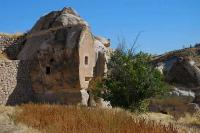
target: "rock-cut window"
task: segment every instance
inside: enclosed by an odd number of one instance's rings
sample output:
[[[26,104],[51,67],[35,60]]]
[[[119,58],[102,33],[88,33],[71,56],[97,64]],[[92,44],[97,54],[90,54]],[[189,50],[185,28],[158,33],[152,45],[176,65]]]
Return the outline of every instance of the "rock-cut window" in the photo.
[[[51,71],[50,67],[46,67],[46,73],[48,76],[51,72]]]
[[[85,56],[85,65],[88,65],[88,56]]]

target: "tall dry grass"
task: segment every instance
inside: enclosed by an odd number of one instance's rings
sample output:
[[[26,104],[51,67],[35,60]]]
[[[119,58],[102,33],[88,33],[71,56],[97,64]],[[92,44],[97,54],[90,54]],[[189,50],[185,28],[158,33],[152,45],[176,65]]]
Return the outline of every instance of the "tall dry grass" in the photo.
[[[16,124],[13,121],[13,117],[15,113],[15,108],[13,107],[11,107],[0,105],[0,133],[39,133],[39,131],[30,127],[28,127],[25,125],[20,123]]]
[[[196,126],[200,128],[200,112],[198,112],[200,111],[196,112],[192,114],[188,113],[187,114],[186,112],[184,116],[179,118],[177,121],[180,123],[189,125],[193,126],[191,125]]]
[[[131,115],[124,111],[114,110],[108,110],[95,108],[91,108],[72,106],[50,105],[39,105],[29,104],[18,107],[18,112],[16,113],[15,120],[16,123],[22,123],[39,130],[44,133],[174,133],[178,132],[174,126],[170,124],[168,126],[164,125],[158,124],[152,121],[147,121],[143,119],[136,119],[135,116]]]

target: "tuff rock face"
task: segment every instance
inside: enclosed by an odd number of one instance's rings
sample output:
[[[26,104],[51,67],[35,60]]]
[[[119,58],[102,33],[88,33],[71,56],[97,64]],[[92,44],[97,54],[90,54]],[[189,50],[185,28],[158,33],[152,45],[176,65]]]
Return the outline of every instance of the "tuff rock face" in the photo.
[[[171,85],[173,90],[167,98],[167,99],[159,103],[155,102],[156,103],[152,103],[150,107],[152,111],[172,110],[175,111],[180,112],[185,110],[191,112],[195,112],[196,107],[194,108],[193,109],[194,105],[196,106],[200,105],[200,77],[199,56],[199,48],[186,48],[188,49],[177,50],[179,51],[174,51],[161,55],[157,57],[152,61],[156,66],[156,67],[160,72],[164,74],[165,78],[166,81]],[[170,104],[168,103],[169,99],[174,99],[174,102]],[[181,105],[180,107],[178,106]]]
[[[110,41],[106,39],[93,36],[87,23],[71,8],[65,8],[60,11],[54,11],[40,18],[39,20],[26,36],[26,42],[24,47],[19,54],[18,57],[19,60],[30,60],[32,63],[30,72],[32,84],[32,89],[34,93],[36,101],[43,102],[53,103],[68,104],[76,104],[82,101],[84,105],[87,105],[86,96],[88,86],[90,81],[94,78],[98,76],[103,77],[106,70],[106,62],[108,58],[107,54],[109,50]]]
[[[39,31],[45,30],[49,30],[51,28],[66,27],[64,26],[71,27],[77,25],[81,25],[89,27],[88,23],[82,19],[76,11],[71,8],[64,8],[63,10],[59,11],[54,11],[40,18],[40,19],[31,30],[30,33],[31,34],[32,34]]]

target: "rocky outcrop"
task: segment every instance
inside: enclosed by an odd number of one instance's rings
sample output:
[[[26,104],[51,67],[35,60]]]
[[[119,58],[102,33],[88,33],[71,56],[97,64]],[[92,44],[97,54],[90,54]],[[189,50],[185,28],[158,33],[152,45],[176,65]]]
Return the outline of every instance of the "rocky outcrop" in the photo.
[[[189,56],[183,55],[187,53],[188,53],[189,49],[186,49],[187,52],[184,52],[184,50],[182,50],[172,53],[174,52],[171,52],[167,54],[162,55],[158,58],[156,58],[153,62],[155,63],[156,61],[156,68],[160,71],[165,75],[165,79],[169,84],[173,86],[174,90],[170,93],[178,99],[184,99],[187,101],[185,104],[181,104],[186,106],[185,107],[185,108],[189,107],[186,105],[189,105],[194,102],[200,105],[199,99],[200,85],[200,71],[199,66],[198,68],[199,63],[196,56]],[[191,49],[192,52],[196,51],[196,49]],[[187,98],[191,99],[188,102],[186,99],[189,99]],[[184,102],[186,101],[181,101]]]
[[[39,20],[26,36],[26,42],[24,47],[19,54],[18,57],[19,60],[28,60],[32,62],[32,66],[30,72],[32,85],[32,89],[35,95],[36,99],[40,102],[44,102],[66,104],[75,104],[81,102],[86,106],[88,98],[86,98],[87,94],[87,90],[89,83],[93,78],[98,76],[100,77],[104,76],[105,71],[106,67],[107,55],[110,43],[110,41],[104,38],[100,37],[94,37],[91,32],[87,22],[86,22],[71,8],[65,8],[60,11],[54,11],[40,18]]]
[[[104,37],[97,36],[95,37],[96,41],[100,41],[105,47],[110,47],[110,43],[111,43],[109,39],[104,38]]]
[[[182,86],[192,87],[196,87],[200,85],[200,70],[199,68],[194,65],[196,64],[190,63],[193,61],[189,61],[185,59],[183,59],[180,61],[175,62],[169,70],[166,75],[166,80],[169,82],[184,85]]]
[[[88,87],[91,80],[96,78],[103,77],[107,69],[106,63],[108,60],[111,49],[109,48],[110,44],[110,40],[100,37],[95,37],[91,32],[88,23],[81,18],[76,11],[71,8],[65,8],[59,11],[53,11],[46,15],[42,16],[28,33],[21,35],[14,35],[0,34],[0,62],[0,72],[2,76],[0,78],[0,104],[18,104],[28,102],[28,101],[44,103],[73,104],[91,105],[96,105],[91,95],[90,91],[88,91]]]
[[[45,31],[50,29],[53,28],[58,29],[56,28],[68,27],[72,27],[78,25],[80,25],[88,27],[88,23],[82,19],[76,11],[71,8],[64,8],[63,10],[59,11],[54,11],[40,18],[39,20],[31,30],[29,33],[29,34],[33,34],[38,32],[39,31]]]
[[[200,86],[200,70],[197,65],[198,62],[195,62],[191,57],[171,56],[170,58],[162,59],[162,61],[160,60],[162,62],[157,62],[156,64],[156,68],[160,71],[165,75],[166,79],[167,82],[183,86],[190,88],[194,88]],[[159,60],[158,58],[157,61]],[[163,58],[162,56],[161,58]]]

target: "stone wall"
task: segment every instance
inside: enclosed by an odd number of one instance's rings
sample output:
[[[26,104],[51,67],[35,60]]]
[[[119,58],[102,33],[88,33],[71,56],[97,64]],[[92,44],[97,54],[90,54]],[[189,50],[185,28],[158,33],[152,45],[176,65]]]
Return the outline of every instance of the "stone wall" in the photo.
[[[0,53],[3,53],[6,49],[8,46],[6,45],[0,45]]]
[[[29,74],[29,69],[30,63],[26,61],[12,60],[14,61],[6,61],[0,60],[0,104],[9,105],[14,105],[18,104],[25,103],[31,100],[32,96],[31,89],[31,82]]]
[[[20,36],[14,35],[1,35],[0,33],[0,53],[5,53],[9,59],[13,59],[11,60],[17,59],[17,56],[23,47],[23,46],[25,42],[25,40],[26,40],[24,35],[18,35]]]

